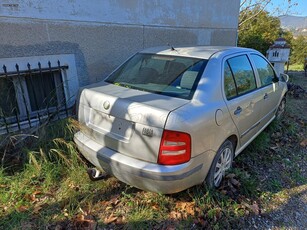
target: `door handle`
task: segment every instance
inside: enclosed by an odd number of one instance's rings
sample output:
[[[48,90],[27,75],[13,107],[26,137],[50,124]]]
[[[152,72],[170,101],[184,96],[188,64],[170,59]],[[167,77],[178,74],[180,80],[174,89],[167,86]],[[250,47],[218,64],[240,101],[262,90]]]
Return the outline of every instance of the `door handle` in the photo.
[[[242,109],[239,105],[235,111],[234,110],[234,115],[239,115],[242,111]]]
[[[263,98],[266,99],[268,98],[268,95],[269,94],[265,93]]]

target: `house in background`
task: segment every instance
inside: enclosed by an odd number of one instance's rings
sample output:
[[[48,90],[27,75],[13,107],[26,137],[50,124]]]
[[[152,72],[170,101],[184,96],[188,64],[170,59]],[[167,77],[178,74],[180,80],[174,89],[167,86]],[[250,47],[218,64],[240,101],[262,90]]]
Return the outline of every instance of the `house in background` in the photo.
[[[174,46],[217,45],[236,45],[240,0],[227,1],[217,0],[116,0],[93,0],[89,1],[75,0],[50,1],[32,0],[2,0],[0,5],[0,134],[6,132],[31,126],[41,122],[41,118],[57,112],[59,117],[64,115],[74,102],[79,87],[102,80],[118,65],[134,53],[148,47],[165,45],[169,44]]]
[[[274,67],[278,77],[281,73],[284,73],[285,65],[285,64],[289,62],[290,49],[290,45],[287,43],[285,38],[281,37],[274,41],[274,44],[271,45],[267,51],[267,55],[266,55],[268,59]]]

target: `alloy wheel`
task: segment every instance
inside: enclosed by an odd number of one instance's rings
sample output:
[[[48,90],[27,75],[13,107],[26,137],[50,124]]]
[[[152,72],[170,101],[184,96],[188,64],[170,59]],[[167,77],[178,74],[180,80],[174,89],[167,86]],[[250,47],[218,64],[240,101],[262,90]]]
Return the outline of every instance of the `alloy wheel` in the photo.
[[[227,170],[230,169],[232,162],[232,153],[231,149],[227,147],[223,150],[217,163],[215,168],[214,179],[214,186],[217,187],[219,186]]]

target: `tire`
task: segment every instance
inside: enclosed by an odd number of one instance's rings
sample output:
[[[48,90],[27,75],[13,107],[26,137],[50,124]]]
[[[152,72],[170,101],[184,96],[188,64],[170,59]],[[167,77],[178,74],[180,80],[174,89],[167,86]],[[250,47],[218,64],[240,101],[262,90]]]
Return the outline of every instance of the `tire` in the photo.
[[[277,109],[276,113],[276,117],[278,120],[282,118],[285,112],[286,100],[287,99],[283,98],[280,103]]]
[[[207,184],[209,188],[218,188],[221,184],[223,178],[224,178],[226,171],[230,169],[232,165],[234,153],[234,148],[233,144],[230,140],[226,140],[221,146],[218,151],[213,161],[207,176],[206,180],[206,184]]]

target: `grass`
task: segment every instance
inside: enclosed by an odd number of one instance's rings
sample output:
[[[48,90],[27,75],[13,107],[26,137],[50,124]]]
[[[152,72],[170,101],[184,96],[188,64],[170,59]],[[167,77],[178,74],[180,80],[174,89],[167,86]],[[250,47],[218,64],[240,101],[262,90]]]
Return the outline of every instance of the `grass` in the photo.
[[[230,171],[219,190],[211,190],[202,185],[196,186],[180,193],[171,195],[165,195],[142,191],[125,184],[112,177],[108,179],[95,182],[90,181],[86,174],[87,163],[81,158],[71,138],[77,125],[72,119],[63,120],[41,129],[38,133],[38,139],[31,138],[21,146],[16,146],[10,159],[0,171],[0,229],[56,229],[65,228],[94,229],[98,227],[102,229],[161,229],[172,228],[185,229],[189,228],[200,229],[227,229],[244,227],[245,220],[264,211],[269,212],[274,210],[275,206],[282,205],[293,194],[289,189],[307,185],[305,169],[307,160],[305,150],[300,146],[300,142],[306,137],[306,118],[304,114],[300,114],[306,106],[304,99],[288,98],[287,111],[284,118],[280,121],[274,121],[264,132],[260,134],[242,154],[235,159],[234,168]],[[297,78],[290,80],[295,83],[304,85],[306,80]],[[20,157],[24,158],[20,164]]]
[[[54,124],[40,131],[41,137],[35,144],[31,143],[31,149],[24,145],[20,150],[26,157],[26,163],[21,170],[13,172],[3,167],[0,172],[0,225],[5,229],[13,229],[54,228],[60,226],[68,228],[72,226],[85,223],[86,218],[92,217],[101,228],[111,228],[122,225],[129,229],[139,229],[172,226],[180,228],[186,228],[192,226],[212,226],[216,228],[223,226],[229,226],[229,219],[226,224],[218,222],[222,217],[234,219],[242,214],[233,200],[217,191],[210,191],[201,186],[197,186],[181,193],[173,195],[163,195],[139,190],[124,184],[113,178],[97,182],[90,181],[85,172],[87,165],[80,157],[72,140],[72,134],[71,130],[72,120],[65,120]],[[231,209],[233,201],[236,208]]]
[[[289,71],[304,71],[304,65],[302,64],[290,64],[289,67]]]

